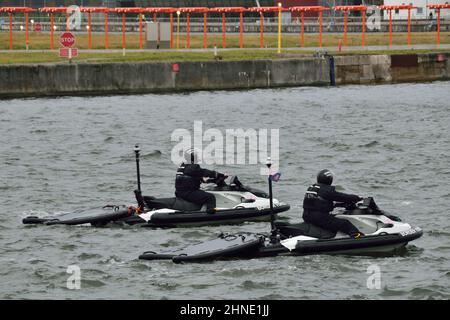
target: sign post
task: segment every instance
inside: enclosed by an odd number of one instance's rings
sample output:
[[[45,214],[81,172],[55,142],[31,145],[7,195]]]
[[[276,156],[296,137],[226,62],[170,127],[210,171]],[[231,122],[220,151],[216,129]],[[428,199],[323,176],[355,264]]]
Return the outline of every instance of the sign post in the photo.
[[[78,49],[76,48],[72,48],[72,47],[75,43],[75,37],[73,33],[69,32],[65,32],[61,34],[60,39],[60,44],[64,47],[60,48],[60,57],[68,57],[69,61],[71,61],[72,57],[78,56]]]

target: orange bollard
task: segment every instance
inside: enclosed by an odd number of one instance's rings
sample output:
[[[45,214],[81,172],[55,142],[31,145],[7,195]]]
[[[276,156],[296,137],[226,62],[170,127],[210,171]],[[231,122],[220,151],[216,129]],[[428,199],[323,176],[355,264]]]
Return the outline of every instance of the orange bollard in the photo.
[[[243,46],[243,12],[240,12],[240,47],[242,50]]]
[[[25,21],[26,37],[26,50],[28,50],[29,46],[29,17],[28,13],[29,12],[25,13]]]
[[[88,48],[91,49],[92,49],[92,42],[91,25],[91,14],[92,13],[88,12]]]
[[[260,12],[260,48],[264,48],[264,17],[262,12]]]
[[[362,47],[365,47],[365,27],[366,21],[365,23],[366,17],[366,11],[362,11]]]
[[[226,48],[226,22],[225,13],[222,13],[222,47],[225,48]]]
[[[50,49],[53,50],[54,48],[54,17],[52,12],[50,15],[50,23],[51,21],[50,32],[51,40],[50,45]]]
[[[12,25],[13,27],[12,18],[12,13],[8,13],[9,17],[9,49],[12,50],[13,48],[13,34]]]
[[[393,41],[393,36],[392,32],[393,34],[392,17],[392,10],[389,10],[389,46],[392,47]]]
[[[342,41],[343,40],[339,39],[338,46],[338,51],[341,52],[342,50]]]
[[[206,49],[207,47],[207,14],[205,11],[203,19],[204,25],[204,39],[203,48]]]
[[[347,44],[347,28],[348,12],[346,11],[344,11],[344,45],[346,48]]]
[[[302,10],[301,15],[301,47],[304,47],[304,13]]]
[[[190,48],[190,15],[191,14],[187,13],[187,48]]]
[[[108,36],[108,14],[106,11],[104,14],[105,30],[105,49],[108,49],[109,45]]]
[[[172,50],[173,46],[173,13],[170,13],[170,47]]]
[[[322,47],[322,11],[320,11],[319,14],[319,47]]]

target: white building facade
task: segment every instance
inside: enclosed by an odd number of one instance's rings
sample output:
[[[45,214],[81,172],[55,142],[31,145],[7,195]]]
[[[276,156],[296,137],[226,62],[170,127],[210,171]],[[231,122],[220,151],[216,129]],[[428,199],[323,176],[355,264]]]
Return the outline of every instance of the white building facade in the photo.
[[[410,4],[418,8],[411,10],[411,19],[436,19],[437,11],[433,9],[429,9],[426,5],[435,4],[449,4],[450,0],[385,0],[383,5],[406,5]],[[395,20],[406,20],[408,17],[408,10],[392,10],[392,18]],[[441,19],[450,19],[450,9],[442,9],[441,12]],[[389,19],[389,12],[385,10],[384,15],[384,19]]]

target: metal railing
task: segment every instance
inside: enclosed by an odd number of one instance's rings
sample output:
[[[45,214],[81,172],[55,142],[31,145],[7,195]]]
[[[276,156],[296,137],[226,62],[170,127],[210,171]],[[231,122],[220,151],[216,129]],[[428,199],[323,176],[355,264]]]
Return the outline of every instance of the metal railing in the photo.
[[[323,24],[322,31],[332,33],[344,31],[344,21],[342,17],[329,17],[323,19]],[[34,31],[37,25],[41,26],[39,31],[46,32],[50,31],[50,18],[46,15],[32,15],[29,19],[29,25],[30,31]],[[413,20],[411,23],[411,31],[416,32],[421,32],[436,31],[436,20],[423,20]],[[260,18],[245,18],[243,25],[243,32],[248,33],[260,32]],[[300,20],[295,18],[288,21],[282,21],[282,33],[296,33],[300,32]],[[319,22],[317,18],[305,17],[304,24],[304,29],[305,33],[314,33],[319,32]],[[218,18],[209,18],[207,21],[207,33],[222,33],[222,20]],[[361,22],[362,23],[361,17],[349,17],[347,25],[348,32],[362,32]],[[240,32],[240,23],[239,19],[230,18],[226,20],[226,33],[235,33]],[[190,18],[190,33],[203,33],[203,18]],[[117,17],[109,19],[108,28],[108,32],[122,32],[122,23],[121,18]],[[266,18],[263,20],[265,33],[276,32],[277,22],[276,18]],[[139,32],[139,21],[135,18],[127,17],[126,22],[126,32]],[[407,32],[407,20],[395,20],[393,23],[393,32]],[[66,21],[64,16],[60,17],[56,16],[54,21],[55,31],[62,31],[66,30]],[[104,32],[105,28],[103,19],[97,18],[91,24],[91,30],[94,32]],[[13,21],[13,31],[23,31],[25,27],[24,19],[16,16]],[[372,30],[366,27],[366,32],[389,32],[389,22],[385,20],[381,20],[379,30]],[[7,17],[0,15],[0,31],[9,31],[9,22]],[[450,19],[441,19],[441,32],[450,31]],[[186,32],[186,19],[180,19],[180,32]],[[80,32],[87,31],[87,22],[84,19],[80,30],[73,30]],[[169,22],[169,17],[158,18],[158,22]],[[153,19],[148,19],[146,22],[152,23]],[[174,31],[176,27],[174,20]]]

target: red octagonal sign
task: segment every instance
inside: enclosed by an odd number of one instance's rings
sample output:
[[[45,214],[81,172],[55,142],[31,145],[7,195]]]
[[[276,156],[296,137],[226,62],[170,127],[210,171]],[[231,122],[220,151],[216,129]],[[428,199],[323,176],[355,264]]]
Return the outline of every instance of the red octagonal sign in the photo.
[[[71,47],[74,45],[75,41],[75,36],[70,32],[65,32],[61,34],[60,38],[60,42],[62,46],[67,47]]]

